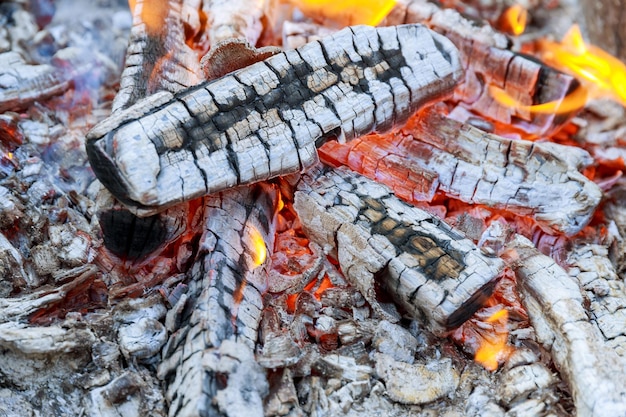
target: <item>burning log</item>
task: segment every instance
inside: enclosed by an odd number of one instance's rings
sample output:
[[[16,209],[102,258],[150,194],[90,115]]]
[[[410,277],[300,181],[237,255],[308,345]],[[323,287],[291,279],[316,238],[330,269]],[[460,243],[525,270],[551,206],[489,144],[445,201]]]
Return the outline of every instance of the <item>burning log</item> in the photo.
[[[584,150],[550,143],[535,143],[528,141],[507,139],[452,120],[437,112],[426,110],[417,115],[398,132],[384,136],[367,136],[344,145],[332,142],[325,144],[320,150],[321,160],[334,166],[343,165],[391,187],[397,195],[410,201],[431,201],[437,191],[466,202],[507,210],[520,215],[532,215],[543,227],[571,235],[576,234],[588,223],[601,199],[602,193],[598,186],[577,171],[593,162]]]
[[[148,213],[203,195],[219,191],[240,184],[247,184],[304,169],[317,161],[316,146],[330,136],[345,140],[376,130],[385,131],[406,120],[418,108],[449,93],[461,73],[453,46],[447,40],[417,24],[379,29],[363,27],[349,28],[321,41],[308,44],[298,50],[285,52],[219,79],[202,84],[178,94],[158,93],[101,123],[88,134],[86,146],[92,167],[100,179],[115,196],[127,205]]]
[[[577,284],[569,275],[550,258],[540,253],[531,242],[518,235],[507,246],[503,256],[515,269],[525,305],[539,341],[551,352],[553,360],[570,387],[576,404],[577,416],[588,416],[624,415],[626,411],[626,387],[623,382],[623,376],[626,369],[623,362],[615,352],[607,347],[600,338],[600,334],[588,320],[583,304],[583,299]]]
[[[121,77],[120,88],[115,98],[112,109],[113,112],[126,108],[140,100],[158,91],[166,91],[175,92],[198,83],[200,71],[197,55],[186,43],[183,12],[191,13],[182,0],[170,0],[147,4],[146,0],[136,0],[131,2],[133,17],[133,21],[126,58],[126,66]]]
[[[550,134],[563,125],[575,111],[562,110],[560,115],[553,112],[533,112],[533,106],[544,103],[553,103],[555,108],[559,108],[568,95],[579,88],[579,83],[572,76],[561,73],[529,57],[508,50],[508,42],[502,34],[494,32],[488,24],[481,25],[469,20],[452,9],[442,9],[424,0],[401,0],[382,24],[422,23],[451,40],[459,50],[465,73],[465,80],[455,91],[453,101],[459,102],[461,106],[487,118],[519,129],[533,136],[542,136]],[[503,92],[517,105],[513,106],[497,101],[493,94],[494,87]]]
[[[189,290],[172,312],[181,311],[176,321],[182,324],[171,337],[164,351],[165,360],[159,367],[159,375],[166,383],[171,416],[193,416],[217,413],[232,416],[255,412],[262,415],[262,401],[267,389],[267,382],[253,355],[263,304],[261,295],[266,287],[267,267],[266,254],[273,246],[274,231],[273,220],[278,195],[268,185],[242,187],[207,199],[202,220],[205,230],[201,238],[197,259],[190,271]]]
[[[342,271],[354,286],[358,288],[372,305],[376,305],[375,278],[388,291],[399,305],[414,317],[423,318],[433,332],[442,334],[467,320],[491,293],[493,286],[503,267],[501,260],[485,256],[471,241],[436,217],[401,201],[386,187],[356,174],[341,169],[303,176],[295,196],[295,207],[310,238],[339,261]]]

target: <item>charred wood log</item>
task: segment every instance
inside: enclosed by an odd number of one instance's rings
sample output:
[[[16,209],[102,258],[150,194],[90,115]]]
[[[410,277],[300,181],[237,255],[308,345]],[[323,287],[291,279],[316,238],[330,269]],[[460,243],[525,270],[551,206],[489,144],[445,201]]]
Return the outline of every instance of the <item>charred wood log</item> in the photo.
[[[323,161],[335,166],[342,164],[373,179],[380,181],[392,188],[397,195],[410,201],[430,201],[437,190],[468,203],[485,205],[533,217],[544,227],[570,235],[577,233],[588,223],[601,199],[602,193],[599,187],[580,173],[579,169],[591,163],[589,155],[583,150],[550,143],[536,143],[528,141],[507,139],[452,120],[437,112],[426,110],[416,116],[398,132],[383,136],[367,136],[343,145],[329,141],[319,151]]]
[[[562,376],[569,384],[576,406],[578,416],[626,415],[626,387],[623,376],[626,370],[623,362],[619,356],[605,345],[601,335],[589,321],[583,305],[583,298],[576,282],[550,258],[540,253],[531,242],[518,235],[507,246],[503,256],[506,261],[513,266],[519,279],[518,283],[524,303],[538,339],[551,353],[554,361]]]
[[[363,27],[349,28],[321,41],[308,44],[298,50],[281,53],[217,80],[208,82],[176,94],[158,93],[99,124],[87,135],[87,149],[91,164],[98,177],[120,201],[147,214],[187,200],[242,184],[246,184],[305,169],[317,161],[316,146],[332,135],[345,140],[373,131],[386,131],[403,122],[417,109],[430,102],[448,95],[461,73],[455,50],[448,40],[417,24],[379,29]]]
[[[485,256],[471,241],[439,219],[398,199],[388,188],[357,174],[344,170],[332,170],[303,176],[295,196],[295,207],[310,238],[338,260],[344,274],[364,295],[369,302],[376,306],[375,279],[387,290],[399,305],[414,317],[422,318],[433,332],[441,334],[461,324],[473,314],[490,294],[503,266],[502,260]]]
[[[459,50],[465,73],[465,80],[455,92],[453,101],[459,102],[461,106],[492,120],[516,127],[532,135],[541,136],[550,134],[564,124],[575,113],[571,111],[560,114],[531,112],[528,106],[550,102],[561,103],[566,96],[580,87],[576,79],[553,69],[529,57],[511,51],[505,36],[496,32],[487,24],[471,21],[452,9],[442,9],[425,0],[401,0],[382,24],[422,23],[451,40]],[[520,105],[515,107],[502,104],[495,100],[490,91],[490,87],[500,88]]]
[[[164,361],[159,367],[159,376],[164,379],[167,389],[166,397],[170,403],[170,416],[196,416],[222,414],[231,416],[242,415],[262,415],[262,400],[268,387],[264,374],[254,360],[253,353],[263,306],[261,294],[266,290],[268,263],[260,256],[272,249],[274,236],[273,217],[278,199],[276,192],[270,186],[261,184],[250,187],[241,187],[206,199],[205,212],[201,220],[205,229],[200,241],[199,254],[189,273],[189,290],[182,301],[182,316],[175,320],[182,324],[172,335],[164,350]]]

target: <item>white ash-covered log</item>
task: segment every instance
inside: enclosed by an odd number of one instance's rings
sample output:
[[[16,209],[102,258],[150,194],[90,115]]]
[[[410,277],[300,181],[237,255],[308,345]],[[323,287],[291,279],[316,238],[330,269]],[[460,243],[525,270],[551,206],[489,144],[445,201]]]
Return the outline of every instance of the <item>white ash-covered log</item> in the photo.
[[[213,81],[209,81],[174,95],[164,92],[156,94],[103,121],[88,134],[86,148],[94,172],[116,197],[129,206],[148,213],[197,197],[229,188],[303,170],[317,161],[316,147],[329,137],[337,137],[343,141],[374,131],[386,131],[403,122],[420,107],[450,94],[461,74],[460,63],[454,47],[447,39],[418,24],[376,29],[365,27],[348,28],[320,41],[310,43],[296,50],[282,53]]]
[[[205,200],[204,213],[197,221],[203,224],[204,231],[200,239],[196,260],[189,271],[188,290],[170,312],[167,323],[172,334],[164,350],[165,359],[159,366],[159,377],[165,381],[167,399],[170,405],[169,415],[173,417],[212,415],[217,413],[230,416],[237,416],[247,412],[256,415],[262,415],[262,400],[267,393],[266,377],[254,359],[254,351],[263,304],[262,294],[266,290],[269,264],[266,255],[272,251],[275,230],[273,218],[278,200],[277,191],[268,185],[260,184],[221,193]]]
[[[504,265],[500,259],[483,254],[474,243],[433,215],[401,201],[386,187],[358,174],[341,169],[324,172],[319,170],[303,176],[295,196],[294,206],[309,237],[340,262],[342,271],[354,286],[359,289],[372,305],[376,305],[375,280],[383,286],[400,306],[414,317],[423,318],[430,330],[437,334],[443,334],[467,320],[489,296]]]
[[[422,111],[397,132],[382,136],[369,135],[344,145],[329,141],[320,150],[321,160],[334,166],[343,165],[391,187],[397,195],[409,201],[432,201],[438,191],[470,204],[480,204],[532,217],[546,229],[569,235],[577,234],[591,219],[602,198],[601,189],[578,171],[594,162],[586,151],[553,143],[537,143],[525,140],[511,140],[450,119],[442,113],[445,109]]]

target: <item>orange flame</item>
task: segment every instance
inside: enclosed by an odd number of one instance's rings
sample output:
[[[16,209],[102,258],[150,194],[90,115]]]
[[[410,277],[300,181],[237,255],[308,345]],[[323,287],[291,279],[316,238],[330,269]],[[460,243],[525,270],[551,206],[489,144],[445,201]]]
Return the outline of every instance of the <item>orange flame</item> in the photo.
[[[524,105],[510,95],[504,90],[496,86],[490,85],[489,92],[492,98],[501,105],[522,110],[523,111],[533,113],[556,114],[568,113],[579,110],[584,107],[587,101],[588,95],[587,91],[584,87],[580,86],[575,90],[560,101],[555,101],[534,105]]]
[[[486,336],[475,354],[475,360],[486,368],[487,370],[494,371],[498,369],[499,361],[510,354],[512,347],[507,345],[508,335],[508,331],[497,331],[503,328],[506,329],[506,325],[508,320],[508,310],[502,308],[493,313],[485,322],[493,324],[495,332],[489,332],[488,339]]]
[[[267,249],[263,238],[259,231],[253,226],[250,226],[250,238],[252,246],[252,255],[253,259],[254,267],[257,267],[261,265],[265,262],[267,255]]]
[[[527,20],[528,14],[526,10],[520,5],[513,5],[506,10],[503,14],[500,19],[500,25],[502,30],[512,35],[517,36],[521,35],[524,31],[526,27]]]
[[[343,26],[362,24],[374,26],[378,25],[392,9],[395,6],[396,0],[292,0],[288,0],[295,6],[308,16],[325,18],[334,21]]]
[[[605,97],[619,101],[622,105],[626,105],[626,65],[616,58],[600,48],[585,43],[578,26],[574,25],[568,32],[560,43],[547,40],[543,40],[538,43],[541,59],[549,65],[570,73],[586,84],[592,97]]]

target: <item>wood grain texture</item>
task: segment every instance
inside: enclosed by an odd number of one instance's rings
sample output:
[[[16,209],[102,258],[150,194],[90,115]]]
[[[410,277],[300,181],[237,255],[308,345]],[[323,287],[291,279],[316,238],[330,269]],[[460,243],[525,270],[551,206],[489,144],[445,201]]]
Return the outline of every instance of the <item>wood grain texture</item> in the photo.
[[[371,303],[375,303],[374,280],[382,284],[401,307],[415,317],[422,318],[433,332],[441,334],[461,324],[475,312],[490,294],[496,279],[502,270],[503,262],[499,259],[486,256],[471,241],[439,219],[398,199],[387,187],[350,171],[339,169],[326,171],[320,170],[304,175],[296,192],[294,206],[310,239],[338,260],[343,273],[364,295]]]
[[[625,367],[620,357],[605,345],[601,333],[590,323],[584,307],[584,301],[580,290],[575,280],[571,277],[549,257],[540,253],[529,240],[517,235],[508,245],[503,257],[515,269],[522,298],[538,339],[550,352],[557,368],[570,387],[575,402],[577,415],[582,417],[619,416],[626,415],[626,385],[624,381]]]
[[[409,201],[430,201],[438,191],[467,203],[484,205],[533,217],[542,227],[570,235],[578,233],[591,219],[602,197],[602,190],[578,171],[593,162],[588,153],[580,149],[556,144],[507,139],[455,121],[436,111],[426,110],[415,116],[400,131],[384,136],[373,135],[360,138],[347,144],[327,143],[320,150],[321,160],[334,166],[341,164],[389,186],[396,194]]]
[[[163,352],[164,362],[159,365],[159,375],[165,382],[170,417],[186,417],[212,415],[263,415],[261,398],[267,389],[264,374],[254,360],[253,354],[263,307],[262,294],[267,286],[268,262],[256,263],[253,237],[256,233],[263,240],[266,252],[271,253],[274,237],[273,217],[278,198],[275,190],[267,185],[256,185],[249,187],[241,187],[206,198],[204,216],[198,220],[204,224],[204,232],[200,240],[198,254],[189,273],[188,290],[182,304],[182,313],[177,326]],[[221,386],[221,378],[228,378],[227,386]]]
[[[183,201],[229,188],[303,170],[317,161],[316,146],[329,137],[337,137],[343,141],[374,131],[386,131],[406,121],[415,110],[450,93],[462,73],[454,46],[448,40],[417,24],[377,29],[363,26],[345,29],[328,38],[277,55],[216,80],[201,84],[176,94],[158,93],[100,123],[88,134],[86,147],[94,172],[116,197],[129,206],[148,212],[165,208]]]

